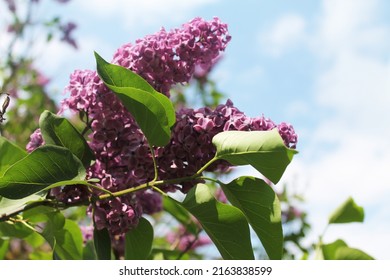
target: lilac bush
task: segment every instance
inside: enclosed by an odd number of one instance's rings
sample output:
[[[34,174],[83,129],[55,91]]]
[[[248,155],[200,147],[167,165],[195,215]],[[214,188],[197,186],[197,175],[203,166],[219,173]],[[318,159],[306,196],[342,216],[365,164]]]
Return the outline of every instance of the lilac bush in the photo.
[[[215,18],[209,21],[196,18],[171,31],[163,30],[122,46],[115,52],[110,64],[96,53],[97,70],[76,70],[71,74],[69,83],[64,90],[69,96],[62,101],[57,115],[47,110],[40,115],[39,128],[31,136],[24,152],[0,137],[0,148],[10,162],[7,166],[0,166],[0,195],[7,199],[0,201],[0,206],[14,200],[11,213],[5,212],[0,221],[9,221],[10,217],[26,209],[26,221],[32,216],[28,209],[41,206],[50,208],[42,210],[48,226],[62,226],[60,230],[53,231],[53,236],[44,236],[60,258],[80,258],[80,249],[68,248],[66,244],[54,243],[55,238],[74,235],[75,240],[85,240],[82,246],[90,248],[92,242],[98,259],[111,259],[112,248],[116,258],[149,258],[153,237],[153,227],[145,217],[162,217],[158,213],[168,213],[180,223],[176,234],[169,237],[178,241],[175,249],[187,251],[213,241],[224,259],[254,259],[250,238],[249,223],[253,226],[270,258],[281,259],[283,240],[277,196],[262,179],[243,176],[227,184],[218,180],[219,175],[230,172],[235,165],[251,165],[273,183],[277,183],[296,152],[297,136],[292,126],[285,122],[278,124],[265,116],[249,117],[228,100],[220,104],[220,96],[201,108],[190,108],[186,102],[174,103],[173,90],[196,79],[202,87],[207,86],[209,72],[220,59],[231,38],[226,24]],[[88,218],[80,224],[93,223],[93,241],[90,229],[81,231],[77,225],[62,214],[61,210],[84,205]],[[71,35],[75,25],[62,25],[63,39],[74,46]],[[239,248],[227,240],[226,235],[240,243]],[[143,250],[138,252],[133,242],[141,242]],[[182,201],[176,200],[175,195],[183,197]],[[248,192],[236,192],[244,187]],[[38,201],[25,204],[29,199]],[[202,93],[202,100],[208,97]],[[71,122],[64,116],[71,116]]]
[[[79,114],[90,130],[89,142],[97,161],[88,169],[88,178],[98,178],[102,187],[112,192],[131,188],[152,180],[154,175],[152,155],[145,137],[132,116],[124,107],[118,97],[106,87],[95,71],[87,70],[77,70],[71,75],[69,84],[65,89],[71,96],[62,102],[62,111],[67,108]],[[168,32],[163,29],[159,32],[139,40],[134,44],[127,44],[118,49],[114,55],[113,62],[136,72],[147,80],[155,88],[168,96],[172,86],[178,83],[188,83],[197,67],[209,69],[226,46],[230,39],[226,24],[222,23],[217,17],[208,22],[200,18],[196,18],[179,28]],[[172,131],[172,138],[168,146],[154,148],[158,169],[159,179],[164,180],[191,176],[214,156],[215,148],[210,141],[218,133],[229,130],[248,131],[265,131],[277,128],[287,147],[296,148],[297,136],[292,126],[286,123],[276,124],[271,120],[263,116],[254,118],[248,117],[229,100],[213,109],[206,107],[197,109],[181,108],[176,114],[177,122]],[[98,201],[94,207],[94,220],[98,229],[108,228],[112,235],[122,234],[135,227],[142,214],[152,214],[162,210],[161,195],[148,190],[122,196],[112,200]],[[59,200],[68,203],[74,203],[87,196],[85,189],[76,187],[58,189],[52,193]],[[185,193],[202,180],[198,179],[178,184],[167,184],[162,190],[171,191],[179,190]],[[42,144],[42,138],[38,131],[32,135],[27,148],[30,151]],[[208,168],[207,171],[226,171],[231,165],[225,161],[219,161]]]

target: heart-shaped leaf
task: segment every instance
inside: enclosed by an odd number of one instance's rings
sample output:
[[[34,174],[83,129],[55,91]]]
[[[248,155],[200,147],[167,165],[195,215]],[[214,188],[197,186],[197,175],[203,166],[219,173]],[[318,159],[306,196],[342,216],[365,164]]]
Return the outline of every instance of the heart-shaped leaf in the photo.
[[[36,149],[31,153],[8,168],[4,174],[0,179],[0,195],[12,199],[21,199],[38,192],[53,184],[63,181],[76,180],[81,180],[85,179],[86,173],[85,169],[80,160],[67,149],[59,146],[45,145]]]
[[[251,165],[275,184],[279,181],[294,155],[297,151],[287,148],[277,130],[276,128],[270,131],[228,131],[222,132],[213,137],[212,142],[217,148],[216,159],[222,159],[227,161],[234,165]]]

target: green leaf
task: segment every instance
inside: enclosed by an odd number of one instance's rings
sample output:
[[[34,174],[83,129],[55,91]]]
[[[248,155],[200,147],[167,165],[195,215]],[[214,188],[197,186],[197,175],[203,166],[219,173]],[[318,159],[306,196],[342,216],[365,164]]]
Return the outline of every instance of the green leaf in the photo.
[[[6,216],[11,214],[20,212],[25,209],[26,206],[32,203],[42,201],[46,195],[48,193],[44,191],[41,192],[37,193],[36,193],[21,199],[14,200],[12,199],[8,199],[4,197],[0,198],[0,217],[4,215]]]
[[[52,258],[52,253],[50,252],[39,251],[35,251],[29,254],[29,259],[32,260],[51,260]]]
[[[164,146],[169,143],[171,135],[171,128],[175,122],[175,111],[172,103],[167,97],[153,89],[146,81],[136,74],[126,68],[116,65],[107,63],[102,57],[95,53],[97,64],[97,72],[108,88],[115,92],[121,100],[126,108],[131,113],[148,140],[150,145],[160,146]]]
[[[48,222],[48,221],[52,215],[57,215],[58,212],[60,216],[61,218],[62,216],[61,212],[60,214],[57,209],[47,206],[45,206],[41,205],[27,210],[23,213],[23,220],[27,220],[31,223],[37,223]],[[60,228],[62,228],[64,221],[60,223]],[[62,218],[59,219],[62,220]]]
[[[331,214],[329,218],[329,224],[345,223],[356,222],[363,222],[364,220],[364,209],[356,204],[352,198],[350,197]]]
[[[41,206],[36,208],[28,210],[23,217],[31,222],[36,222],[43,223],[43,230],[41,234],[53,249],[53,255],[54,259],[82,260],[83,244],[83,239],[81,231],[78,225],[73,221],[65,218],[63,214],[57,210],[49,207]]]
[[[254,259],[253,251],[250,239],[250,233],[248,224],[246,218],[240,210],[233,206],[227,205],[220,202],[215,199],[206,185],[200,184],[190,190],[181,205],[196,217],[217,248],[224,259]]]
[[[94,155],[89,146],[84,138],[77,130],[66,118],[60,117],[46,110],[41,114],[39,122],[41,132],[46,144],[51,144],[64,147],[68,149],[81,160],[81,161],[86,168],[90,165],[90,162],[94,159]]]
[[[8,253],[9,243],[10,243],[9,239],[5,240],[1,238],[0,239],[0,260],[2,260],[5,258],[7,251]]]
[[[366,253],[358,249],[354,248],[346,247],[341,247],[343,248],[339,248],[336,253],[336,259],[339,260],[374,260],[374,258]]]
[[[0,195],[12,199],[21,199],[38,192],[57,182],[69,180],[83,180],[86,175],[85,169],[80,160],[67,149],[59,146],[46,145],[38,148],[24,158],[20,160],[9,168],[0,179]]]
[[[281,210],[279,201],[277,196],[270,186],[260,179],[252,177],[240,177],[227,184],[222,184],[221,186],[230,203],[241,210],[261,241],[270,259],[281,259],[283,251],[283,234],[281,222]]]
[[[10,142],[5,138],[0,136],[0,177],[3,176],[4,172],[13,164],[27,155],[27,152],[22,149],[14,144]]]
[[[94,247],[94,242],[92,240],[88,240],[90,241],[87,241],[83,249],[83,260],[97,260],[97,258],[96,251]]]
[[[125,236],[125,260],[147,260],[151,252],[154,235],[153,227],[147,219],[141,218],[137,227],[127,232]]]
[[[97,230],[95,227],[94,229],[93,237],[94,241],[94,245],[97,257],[100,260],[110,260],[111,258],[111,240],[107,229],[105,228],[101,230]]]
[[[339,239],[332,243],[326,244],[325,244],[321,246],[323,257],[326,260],[373,260],[374,258],[362,251],[361,250],[349,247],[343,240]]]
[[[0,222],[0,236],[5,237],[14,237],[22,239],[26,238],[28,236],[33,233],[33,230],[21,223]]]
[[[212,142],[217,148],[216,158],[226,160],[234,165],[246,165],[250,164],[252,166],[275,184],[279,181],[290,162],[297,151],[287,148],[277,130],[276,128],[270,131],[228,131],[222,132],[213,137]]]
[[[78,225],[73,220],[66,219],[64,226],[61,230],[55,232],[55,237],[56,241],[55,245],[54,252],[60,259],[73,260],[80,260],[84,258],[82,254],[83,250],[83,239],[81,231]]]
[[[179,222],[184,226],[186,227],[187,231],[193,234],[197,234],[198,230],[198,227],[191,218],[191,217],[188,211],[174,200],[170,197],[166,196],[163,196],[163,206],[164,210],[170,214]]]
[[[25,238],[24,239],[32,248],[36,248],[43,245],[46,241],[42,236],[41,234],[40,234],[36,231],[34,231],[34,232]]]
[[[53,249],[55,249],[56,243],[56,234],[63,229],[66,220],[64,216],[61,212],[57,211],[54,209],[52,209],[51,212],[46,212],[43,214],[38,214],[37,220],[43,219],[46,223],[45,222],[44,228],[41,234],[43,236]]]

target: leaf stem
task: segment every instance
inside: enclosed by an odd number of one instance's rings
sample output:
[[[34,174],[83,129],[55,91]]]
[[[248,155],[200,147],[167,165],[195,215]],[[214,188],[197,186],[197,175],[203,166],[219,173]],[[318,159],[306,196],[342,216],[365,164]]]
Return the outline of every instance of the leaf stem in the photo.
[[[197,177],[201,175],[207,168],[217,160],[219,159],[215,156],[201,168],[193,175],[193,177]]]
[[[193,180],[198,178],[200,179],[207,180],[215,182],[219,184],[224,184],[218,180],[206,177],[200,175],[213,163],[219,158],[215,157],[208,162],[194,174],[191,176],[178,178],[174,179],[164,180],[157,180],[158,173],[157,169],[157,165],[155,160],[154,151],[150,145],[150,149],[152,153],[155,171],[155,176],[153,180],[149,182],[139,185],[135,187],[115,192],[110,192],[106,194],[101,195],[96,198],[99,200],[103,200],[112,197],[117,197],[135,192],[149,188],[151,188],[161,194],[166,195],[161,189],[157,188],[157,186],[164,185],[174,184],[178,184],[184,182]]]
[[[219,184],[224,184],[218,180],[209,177],[201,176],[203,171],[204,171],[214,162],[219,159],[215,157],[208,162],[194,174],[190,176],[173,179],[163,180],[157,180],[157,165],[155,161],[154,151],[151,146],[153,157],[155,172],[155,176],[153,180],[149,182],[139,185],[135,187],[115,192],[112,192],[108,190],[91,183],[82,180],[78,181],[77,180],[71,181],[73,185],[83,185],[105,193],[96,197],[97,200],[102,200],[115,197],[120,197],[120,196],[132,193],[150,188],[164,196],[168,195],[158,187],[162,185],[177,184],[198,179],[211,181],[215,182]],[[58,201],[52,200],[44,200],[40,201],[36,201],[29,204],[25,207],[7,215],[0,216],[0,222],[8,220],[11,217],[19,213],[24,211],[41,205],[45,205],[51,207],[56,208],[60,205]],[[66,185],[70,182],[68,181],[62,181],[51,185],[44,190],[46,190],[61,186]],[[65,208],[74,206],[78,206],[80,204],[73,204],[68,206],[64,204]],[[81,205],[84,205],[88,202],[83,201]]]
[[[156,181],[158,177],[158,171],[156,159],[154,150],[152,145],[149,144],[149,147],[151,152],[154,168],[154,177],[152,181]]]
[[[42,190],[49,190],[58,187],[66,185],[81,185],[89,187],[100,191],[105,193],[109,195],[112,195],[112,192],[106,189],[90,183],[88,181],[80,180],[74,180],[70,181],[61,181],[53,184],[49,186]]]
[[[98,200],[103,200],[112,197],[117,197],[135,192],[149,188],[151,188],[161,193],[166,194],[164,192],[157,188],[157,186],[168,184],[176,184],[181,183],[187,181],[193,180],[195,176],[188,176],[190,177],[185,177],[174,179],[168,180],[164,180],[152,181],[139,185],[135,187],[115,192],[110,192],[110,194],[105,194],[98,196]],[[195,178],[198,177],[197,175]]]

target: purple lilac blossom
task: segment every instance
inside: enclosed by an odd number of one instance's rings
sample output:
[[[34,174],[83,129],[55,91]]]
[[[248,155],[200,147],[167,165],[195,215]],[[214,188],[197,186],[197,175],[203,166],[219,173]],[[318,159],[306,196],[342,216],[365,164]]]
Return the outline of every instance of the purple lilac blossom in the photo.
[[[30,140],[26,147],[27,152],[31,153],[32,151],[41,146],[45,144],[45,143],[42,136],[40,129],[36,129],[33,134],[30,135]]]
[[[93,239],[93,235],[94,227],[91,225],[85,226],[87,225],[81,225],[80,228],[83,237],[83,241],[84,245],[89,241]]]
[[[155,34],[147,36],[142,39],[137,40],[134,44],[126,44],[119,48],[114,55],[113,63],[120,65],[137,73],[149,82],[156,90],[169,96],[169,91],[174,84],[187,83],[193,75],[197,66],[208,70],[215,62],[215,60],[226,47],[231,38],[228,32],[226,24],[222,23],[217,17],[210,21],[206,21],[200,18],[195,18],[178,29],[167,31],[163,28]]]

